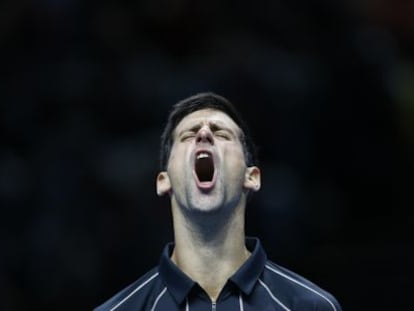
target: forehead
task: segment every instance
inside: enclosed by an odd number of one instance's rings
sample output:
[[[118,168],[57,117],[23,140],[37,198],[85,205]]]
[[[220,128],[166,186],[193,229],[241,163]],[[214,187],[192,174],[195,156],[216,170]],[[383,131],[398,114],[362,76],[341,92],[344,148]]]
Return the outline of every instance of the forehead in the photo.
[[[174,131],[174,133],[181,131],[196,125],[214,124],[221,127],[224,127],[231,130],[236,134],[239,134],[241,130],[238,125],[234,122],[232,118],[225,113],[219,110],[207,108],[205,109],[198,110],[187,115],[178,123]]]

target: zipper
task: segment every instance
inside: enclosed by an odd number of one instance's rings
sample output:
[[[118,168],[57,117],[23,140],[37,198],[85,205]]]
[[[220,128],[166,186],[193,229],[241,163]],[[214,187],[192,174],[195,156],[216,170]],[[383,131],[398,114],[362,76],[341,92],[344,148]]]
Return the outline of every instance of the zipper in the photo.
[[[212,302],[212,311],[216,311],[216,302]]]

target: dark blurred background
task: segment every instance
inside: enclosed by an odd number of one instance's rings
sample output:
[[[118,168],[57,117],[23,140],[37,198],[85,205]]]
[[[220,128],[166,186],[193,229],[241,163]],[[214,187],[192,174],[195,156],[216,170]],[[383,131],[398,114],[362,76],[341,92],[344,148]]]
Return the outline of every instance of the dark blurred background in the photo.
[[[133,2],[64,0],[16,1],[7,0],[0,3],[1,80],[0,103],[0,310],[90,310],[157,264],[163,245],[173,238],[168,199],[155,196],[155,179],[158,169],[159,138],[169,109],[176,101],[200,91],[214,91],[230,99],[241,111],[250,126],[259,150],[263,179],[263,189],[254,196],[247,212],[247,234],[260,237],[271,259],[303,275],[334,294],[346,310],[410,310],[412,306],[412,232],[414,131],[414,2],[409,0],[365,0],[359,1],[303,0],[195,2],[182,0]]]

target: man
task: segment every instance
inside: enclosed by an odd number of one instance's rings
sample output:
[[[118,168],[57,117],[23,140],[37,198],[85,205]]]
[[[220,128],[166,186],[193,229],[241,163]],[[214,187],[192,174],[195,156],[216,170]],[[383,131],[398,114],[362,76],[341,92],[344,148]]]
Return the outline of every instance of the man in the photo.
[[[173,107],[161,139],[161,171],[156,179],[157,195],[169,195],[172,209],[174,236],[174,243],[167,244],[161,257],[159,265],[96,309],[96,311],[119,311],[146,310],[150,311],[203,310],[223,311],[282,310],[297,310],[340,311],[341,307],[332,295],[300,276],[268,260],[258,238],[245,238],[245,211],[248,194],[260,190],[260,171],[256,164],[255,149],[244,123],[231,103],[224,98],[212,93],[201,93],[183,100]]]

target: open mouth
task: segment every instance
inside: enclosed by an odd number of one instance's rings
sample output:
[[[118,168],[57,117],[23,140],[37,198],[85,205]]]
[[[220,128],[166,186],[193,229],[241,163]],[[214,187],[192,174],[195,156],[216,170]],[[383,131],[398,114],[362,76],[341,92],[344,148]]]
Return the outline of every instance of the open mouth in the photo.
[[[214,163],[212,155],[208,152],[203,151],[196,154],[195,165],[195,172],[197,176],[199,182],[203,183],[207,182],[207,183],[213,181],[214,173],[215,170]]]

